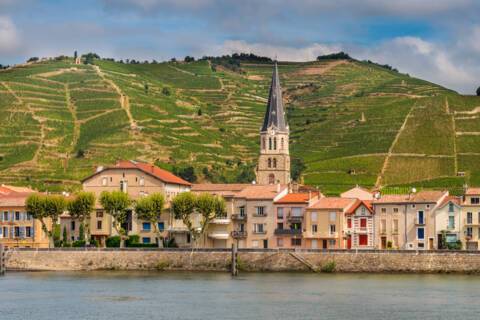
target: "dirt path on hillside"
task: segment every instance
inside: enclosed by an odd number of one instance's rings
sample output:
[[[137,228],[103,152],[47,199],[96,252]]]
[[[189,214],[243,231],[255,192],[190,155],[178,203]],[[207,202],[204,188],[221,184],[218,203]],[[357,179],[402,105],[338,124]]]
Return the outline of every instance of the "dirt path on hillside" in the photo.
[[[409,119],[411,114],[415,107],[415,105],[411,107],[411,108],[407,114],[404,121],[397,134],[389,149],[380,173],[376,180],[375,187],[378,188],[381,186],[381,183],[389,163],[389,161],[393,153],[393,150],[398,141],[400,136],[403,132]]]
[[[475,107],[475,108],[469,111],[456,111],[453,113],[458,114],[467,114],[467,115],[480,113],[480,105],[479,107]]]
[[[445,110],[447,114],[451,116],[452,126],[453,133],[454,133],[453,138],[453,142],[454,162],[454,171],[456,175],[458,171],[458,158],[457,151],[456,134],[457,136],[456,127],[456,123],[455,114],[451,112],[449,104],[448,97],[445,97]]]
[[[40,126],[40,138],[39,145],[33,156],[31,160],[26,161],[16,164],[10,168],[15,167],[22,165],[27,165],[35,166],[38,164],[38,160],[39,154],[41,150],[45,140],[45,124],[44,126],[45,119],[36,115],[33,109],[30,104],[23,101],[20,96],[17,95],[15,91],[11,89],[7,82],[0,82],[15,99],[21,104],[26,106],[29,112],[32,116],[32,118],[38,122]]]
[[[112,86],[119,96],[119,101],[121,106],[125,111],[129,120],[130,126],[130,128],[134,130],[138,128],[133,117],[131,113],[130,108],[129,97],[123,93],[121,89],[111,80],[107,78],[103,72],[101,70],[99,66],[94,65],[93,67],[96,72],[100,78]]]
[[[68,167],[68,163],[70,156],[74,153],[76,145],[80,135],[80,124],[78,120],[77,113],[77,109],[71,98],[70,93],[69,85],[65,83],[64,88],[65,86],[65,97],[68,109],[72,115],[73,125],[73,129],[71,146],[69,151],[66,155],[66,158],[64,166],[64,171],[66,171]]]

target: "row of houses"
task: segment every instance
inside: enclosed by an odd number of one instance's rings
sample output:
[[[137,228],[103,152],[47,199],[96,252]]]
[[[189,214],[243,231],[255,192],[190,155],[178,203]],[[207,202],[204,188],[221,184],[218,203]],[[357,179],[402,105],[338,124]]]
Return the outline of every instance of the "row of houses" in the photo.
[[[247,184],[192,184],[156,166],[136,161],[119,161],[116,165],[109,167],[100,167],[91,175],[82,181],[83,190],[92,192],[99,198],[102,191],[123,190],[134,200],[156,192],[164,194],[167,200],[167,208],[157,222],[164,238],[174,238],[178,246],[187,247],[192,245],[190,234],[181,221],[174,218],[169,209],[169,201],[182,192],[207,193],[222,196],[227,203],[225,216],[214,219],[209,226],[205,235],[198,245],[209,248],[229,248],[235,242],[239,248],[292,248],[315,249],[399,249],[430,250],[460,247],[477,251],[480,232],[480,188],[468,188],[462,197],[451,196],[445,191],[423,191],[400,195],[386,195],[356,187],[336,197],[326,197],[316,189],[294,184],[271,184],[267,185]],[[25,212],[25,200],[35,190],[1,185],[0,190],[0,243],[10,247],[49,247],[48,238],[41,228],[41,224]],[[111,218],[98,203],[88,224],[91,235],[101,246],[105,246],[108,237],[116,235]],[[150,222],[137,219],[133,209],[128,211],[128,219],[123,227],[131,235],[138,235],[141,243],[155,243],[156,235]],[[79,240],[81,224],[66,212],[60,216],[61,230],[66,229],[68,239],[72,241]]]

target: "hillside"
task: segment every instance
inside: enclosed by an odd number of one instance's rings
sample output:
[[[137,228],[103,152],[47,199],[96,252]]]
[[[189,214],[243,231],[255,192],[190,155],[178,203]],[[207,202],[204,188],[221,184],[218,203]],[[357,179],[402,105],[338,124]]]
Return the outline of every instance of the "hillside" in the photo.
[[[188,63],[126,64],[96,59],[94,65],[75,65],[68,60],[35,63],[0,72],[0,182],[22,184],[53,189],[78,187],[80,179],[88,175],[96,165],[109,164],[120,158],[148,160],[173,170],[193,166],[200,180],[221,181],[249,180],[257,157],[258,133],[265,107],[272,66],[268,63],[241,63],[239,72],[216,66],[205,60]],[[403,186],[460,188],[463,184],[480,185],[480,99],[472,96],[463,96],[434,84],[363,62],[344,60],[327,60],[319,62],[299,63],[280,63],[279,67],[291,132],[291,157],[302,159],[306,167],[302,175],[305,183],[321,187],[326,193],[336,193],[356,184],[367,186]],[[465,172],[465,177],[458,177],[456,172]]]

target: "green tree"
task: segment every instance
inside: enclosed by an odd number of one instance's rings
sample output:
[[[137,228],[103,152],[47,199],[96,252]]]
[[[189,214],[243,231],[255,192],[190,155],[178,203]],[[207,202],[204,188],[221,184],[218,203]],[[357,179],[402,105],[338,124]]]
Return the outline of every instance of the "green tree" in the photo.
[[[68,243],[67,230],[65,225],[63,229],[63,234],[62,238],[63,246],[69,246],[67,245]]]
[[[306,168],[306,167],[302,159],[300,158],[293,158],[291,164],[291,168],[292,180],[297,181],[299,181],[301,178],[303,172]]]
[[[175,218],[182,220],[182,221],[193,238],[195,239],[197,230],[195,226],[194,227],[193,217],[192,217],[195,209],[196,203],[196,198],[194,194],[190,192],[181,193],[174,197],[171,203],[171,209]]]
[[[480,87],[478,87],[476,91],[477,96],[480,96]]]
[[[83,223],[81,223],[79,227],[79,241],[86,241],[84,240],[85,238],[85,228]]]
[[[32,194],[27,198],[26,203],[26,211],[35,219],[39,220],[42,226],[42,229],[49,238],[49,247],[54,247],[54,237],[60,214],[62,214],[65,209],[66,205],[65,199],[61,196],[57,195],[48,195]],[[50,226],[48,226],[48,220],[50,220]],[[60,238],[60,232],[58,232],[58,238]]]
[[[54,237],[57,232],[58,234],[58,238],[60,238],[60,231],[58,223],[59,218],[61,214],[65,211],[66,207],[66,201],[64,197],[59,195],[47,195],[44,199],[44,203],[45,215],[50,219],[51,225],[50,238],[54,243]]]
[[[71,217],[79,221],[82,229],[85,225],[85,232],[84,236],[80,235],[80,240],[85,240],[85,236],[86,234],[86,243],[89,244],[90,234],[90,223],[91,213],[94,209],[95,203],[95,195],[90,192],[79,192],[73,200],[69,201],[67,207]]]
[[[149,86],[147,82],[146,84],[145,82],[144,87],[145,94],[148,94],[149,88]]]
[[[175,167],[174,169],[174,173],[183,179],[192,183],[193,183],[197,181],[197,175],[196,175],[194,167],[190,166],[186,166],[188,167]]]
[[[126,193],[119,191],[114,191],[110,192],[106,191],[102,191],[100,198],[100,203],[107,213],[111,215],[113,219],[113,226],[115,230],[116,230],[120,237],[120,246],[121,248],[125,247],[125,240],[128,239],[127,232],[122,226],[127,220],[127,211],[131,203],[130,197]]]
[[[163,195],[159,193],[154,193],[146,197],[142,198],[136,201],[135,207],[135,211],[138,219],[147,221],[151,223],[157,236],[157,243],[160,248],[163,243],[161,235],[161,232],[158,227],[158,223],[165,206],[165,199]]]

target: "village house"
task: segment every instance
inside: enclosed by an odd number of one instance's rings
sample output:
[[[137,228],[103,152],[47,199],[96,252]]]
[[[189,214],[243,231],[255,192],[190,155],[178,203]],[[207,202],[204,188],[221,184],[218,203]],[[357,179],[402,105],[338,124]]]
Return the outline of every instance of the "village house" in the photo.
[[[364,188],[357,185],[357,186],[346,191],[340,194],[340,197],[345,198],[349,198],[362,200],[367,201],[373,201],[374,197],[374,193]]]
[[[189,235],[182,223],[174,219],[169,210],[170,202],[178,193],[189,191],[191,187],[190,183],[165,170],[150,164],[131,160],[129,161],[122,160],[117,162],[114,166],[106,167],[98,167],[94,173],[82,181],[83,190],[94,193],[97,199],[96,210],[91,216],[90,225],[91,236],[104,247],[107,237],[117,234],[112,226],[112,217],[106,213],[99,203],[98,199],[103,191],[114,191],[119,190],[128,194],[134,200],[155,193],[160,193],[166,196],[166,210],[157,223],[163,237],[173,236],[179,246],[189,245]],[[154,243],[156,239],[154,228],[149,221],[139,221],[132,210],[129,210],[126,223],[122,226],[130,234],[138,234],[142,243]],[[66,225],[73,238],[78,235],[79,223],[66,218],[61,228]]]
[[[305,241],[302,241],[305,223],[304,220],[306,208],[318,200],[321,195],[319,192],[298,192],[288,193],[274,203],[275,219],[275,246],[279,248],[301,248],[305,246]]]
[[[40,221],[32,218],[32,216],[26,212],[25,204],[26,200],[30,195],[36,192],[28,188],[3,185],[0,186],[0,244],[9,247],[15,248],[19,247],[32,248],[49,248],[49,239],[45,232],[42,230],[42,226]],[[46,222],[48,226],[51,222],[47,219]]]
[[[462,204],[462,219],[463,227],[462,242],[464,243],[467,250],[478,250],[479,246],[480,236],[480,188],[471,188],[466,189],[464,196]]]
[[[452,196],[447,196],[435,211],[435,232],[436,238],[435,245],[435,249],[447,249],[452,246],[456,247],[457,241],[461,241],[463,238],[462,230],[463,232],[462,210],[460,197]]]
[[[305,240],[305,248],[314,249],[342,249],[346,248],[346,236],[344,228],[345,224],[345,215],[348,211],[357,201],[357,199],[352,199],[336,197],[325,197],[320,199],[306,209],[305,220],[305,231],[302,233]]]
[[[402,249],[413,249],[417,250],[432,249],[435,247],[435,211],[438,205],[448,196],[448,192],[436,191],[421,191],[408,194],[396,195],[379,195],[373,202],[373,206],[375,214],[376,236],[377,242],[377,247],[381,249],[393,248]]]
[[[345,223],[344,227],[347,245],[347,249],[375,249],[375,224],[374,213],[371,200],[357,200],[357,201],[348,210],[345,214]]]

